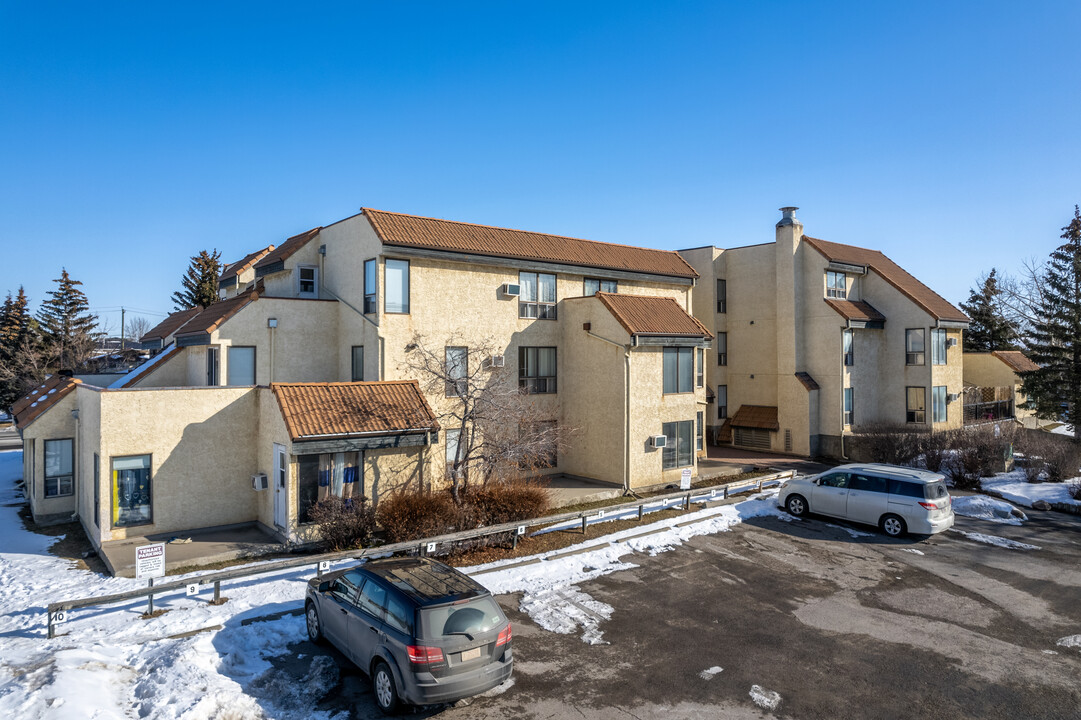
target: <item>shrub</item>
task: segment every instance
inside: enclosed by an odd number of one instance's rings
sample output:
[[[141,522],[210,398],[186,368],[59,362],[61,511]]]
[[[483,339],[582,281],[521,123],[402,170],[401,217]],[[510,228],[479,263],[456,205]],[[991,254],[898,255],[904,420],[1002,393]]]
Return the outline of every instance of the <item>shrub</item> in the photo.
[[[1037,431],[1028,431],[1019,438],[1019,444],[1026,458],[1025,471],[1028,482],[1037,482],[1044,480],[1051,482],[1060,482],[1077,476],[1081,467],[1081,448],[1068,439]]]
[[[370,542],[375,526],[375,515],[366,498],[356,498],[348,501],[336,496],[331,496],[318,503],[309,510],[309,518],[318,525],[322,543],[328,550],[337,551],[356,548]]]
[[[1081,500],[1081,482],[1073,482],[1069,484],[1069,492],[1072,498],[1079,500]]]
[[[385,532],[387,540],[392,543],[425,538],[446,533],[461,525],[462,515],[448,492],[419,492],[411,491],[396,493],[380,501],[377,517]]]
[[[548,509],[550,500],[547,488],[536,481],[516,480],[518,481],[493,482],[486,485],[469,487],[463,495],[463,500],[466,506],[472,509],[472,519],[478,525],[489,526],[537,517]]]
[[[882,424],[871,424],[861,428],[856,438],[860,454],[866,456],[870,461],[887,463],[897,465],[911,465],[920,454],[921,433],[915,432],[905,426]]]
[[[994,426],[981,426],[964,428],[950,433],[954,453],[945,466],[944,471],[951,479],[955,487],[962,489],[969,489],[977,487],[981,478],[1003,471],[1007,448],[1012,440],[1012,431],[999,429],[997,435]]]
[[[920,448],[924,458],[926,469],[932,472],[939,472],[950,457],[954,440],[953,434],[948,432],[926,433],[920,439]]]

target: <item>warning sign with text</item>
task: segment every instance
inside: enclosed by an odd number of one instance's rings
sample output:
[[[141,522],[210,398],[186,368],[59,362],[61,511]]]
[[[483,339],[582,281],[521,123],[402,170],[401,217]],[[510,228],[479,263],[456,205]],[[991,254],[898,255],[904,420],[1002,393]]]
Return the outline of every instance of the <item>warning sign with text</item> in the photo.
[[[165,576],[165,543],[140,546],[135,549],[136,579],[144,579],[161,577]]]

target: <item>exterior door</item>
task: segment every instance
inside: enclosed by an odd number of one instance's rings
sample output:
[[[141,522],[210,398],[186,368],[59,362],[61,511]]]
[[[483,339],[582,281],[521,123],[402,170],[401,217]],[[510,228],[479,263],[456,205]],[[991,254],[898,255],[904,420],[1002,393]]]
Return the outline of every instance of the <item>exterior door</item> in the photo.
[[[847,504],[847,518],[853,521],[870,524],[877,524],[879,519],[888,509],[887,479],[871,475],[853,474],[850,478],[850,485]]]
[[[811,512],[841,517],[846,516],[849,490],[848,484],[849,480],[849,474],[842,472],[835,472],[824,475],[820,478],[818,486],[814,488],[809,508]]]
[[[273,478],[274,502],[274,522],[277,527],[286,530],[288,526],[287,479],[287,459],[285,446],[275,443],[273,447],[274,453],[274,474]]]

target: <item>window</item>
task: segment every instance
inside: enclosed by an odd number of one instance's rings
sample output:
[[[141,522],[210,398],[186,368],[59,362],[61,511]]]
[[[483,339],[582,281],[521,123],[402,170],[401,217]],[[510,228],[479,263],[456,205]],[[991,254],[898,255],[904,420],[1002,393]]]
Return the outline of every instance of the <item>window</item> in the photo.
[[[887,494],[888,482],[886,478],[876,476],[857,474],[851,475],[850,489],[852,490]]]
[[[849,329],[843,330],[843,364],[846,366],[854,366],[854,340],[853,331]]]
[[[459,445],[460,429],[451,429],[446,431],[445,436],[445,451],[446,473],[447,477],[451,478],[455,475],[454,470],[454,464],[457,458],[458,449]]]
[[[377,289],[376,285],[377,271],[377,259],[369,259],[364,262],[364,276],[363,280],[364,284],[363,289],[364,293],[363,310],[364,314],[377,313],[377,302],[376,297]]]
[[[704,412],[698,411],[696,417],[696,449],[701,452],[704,448]]]
[[[95,525],[100,527],[100,460],[99,456],[96,452],[93,457],[94,498],[93,499],[94,510],[93,521]]]
[[[723,419],[727,418],[727,408],[728,404],[727,399],[727,385],[717,385],[717,396],[716,398],[718,414],[718,419]]]
[[[700,388],[704,387],[704,349],[698,348],[696,351],[696,387]]]
[[[558,460],[557,454],[558,448],[557,443],[556,420],[538,421],[519,424],[519,438],[534,438],[535,442],[525,444],[523,448],[524,452],[519,465],[534,468],[549,468],[556,467]]]
[[[906,343],[906,365],[925,365],[925,342],[924,329],[920,328],[918,329],[906,329],[905,333]]]
[[[618,283],[614,280],[605,280],[590,278],[585,278],[584,283],[584,296],[592,296],[597,292],[614,293],[618,293]]]
[[[152,501],[151,455],[140,455],[112,458],[113,500],[113,527],[123,527],[150,524],[152,520]]]
[[[727,304],[726,291],[726,280],[722,279],[717,279],[717,313],[726,313]]]
[[[468,351],[466,347],[458,347],[446,346],[445,351],[445,397],[464,397],[467,390],[468,362]]]
[[[727,366],[727,332],[718,332],[717,335],[718,359],[718,366]]]
[[[849,477],[847,473],[840,472],[838,473],[834,473],[824,476],[820,480],[819,485],[823,487],[847,488],[848,486]]]
[[[521,290],[519,306],[520,318],[556,319],[556,276],[551,274],[528,272],[519,272],[519,281]]]
[[[363,582],[363,577],[359,572],[351,571],[337,578],[332,585],[330,591],[331,595],[342,602],[351,605],[356,605],[356,595],[357,589]]]
[[[354,382],[360,382],[364,380],[364,346],[352,346],[351,351],[351,380]]]
[[[73,495],[73,439],[44,440],[45,468],[44,493],[45,498],[51,497],[68,496]]]
[[[207,381],[207,386],[218,386],[220,383],[220,351],[218,347],[207,347],[206,351],[207,363],[207,371],[206,375]]]
[[[693,392],[693,359],[692,348],[686,347],[677,347],[675,348],[663,348],[663,380],[662,385],[664,394]]]
[[[932,422],[937,423],[947,422],[947,386],[932,386]]]
[[[931,361],[932,365],[945,365],[947,362],[947,341],[946,330],[942,329],[931,329]]]
[[[387,593],[386,589],[376,582],[369,578],[362,587],[358,599],[357,606],[363,611],[371,615],[377,619],[382,620],[385,613],[387,601]]]
[[[297,289],[299,297],[317,298],[318,294],[318,268],[313,266],[298,266],[297,271]]]
[[[843,389],[843,424],[850,427],[853,423],[854,405],[854,397],[853,388],[849,387]]]
[[[906,387],[906,422],[911,423],[925,423],[925,387]]]
[[[232,346],[227,349],[227,385],[233,386],[256,385],[255,347],[245,346]]]
[[[846,276],[843,272],[826,271],[826,297],[831,298],[838,298],[842,299],[846,298]]]
[[[298,519],[301,524],[311,522],[309,513],[313,506],[331,496],[343,498],[348,504],[354,498],[364,498],[362,463],[363,453],[355,452],[339,452],[334,453],[300,455],[297,457],[298,511]]]
[[[520,347],[519,352],[519,387],[528,393],[556,393],[556,347]]]
[[[405,602],[396,595],[392,593],[387,596],[385,623],[391,628],[408,635],[412,635],[414,613],[413,606]]]
[[[692,434],[694,430],[694,421],[667,422],[662,425],[662,432],[667,438],[666,446],[662,452],[662,469],[669,469],[693,465]]]
[[[888,490],[889,494],[918,498],[924,498],[924,489],[922,484],[920,484],[893,479],[888,479]]]
[[[410,268],[409,261],[387,258],[385,262],[385,278],[384,283],[385,305],[385,312],[399,314],[410,314],[410,280],[409,276]]]

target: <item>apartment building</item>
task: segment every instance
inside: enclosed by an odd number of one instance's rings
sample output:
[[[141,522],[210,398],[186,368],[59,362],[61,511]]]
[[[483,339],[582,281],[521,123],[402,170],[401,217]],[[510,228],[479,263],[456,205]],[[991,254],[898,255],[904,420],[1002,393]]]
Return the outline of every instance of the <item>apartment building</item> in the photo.
[[[708,424],[710,437],[718,443],[803,455],[846,457],[845,438],[872,424],[904,425],[929,430],[951,429],[962,425],[961,393],[963,388],[961,334],[968,324],[967,316],[880,252],[805,236],[794,207],[785,207],[775,229],[775,242],[728,249],[705,247],[679,251],[700,276],[691,311],[715,334],[715,351],[706,371],[712,403]]]
[[[470,346],[494,345],[490,369],[517,374],[518,386],[531,397],[539,421],[566,427],[573,441],[554,452],[548,472],[635,489],[677,482],[685,468],[696,474],[708,413],[706,379],[713,352],[713,332],[691,314],[698,273],[677,253],[364,209],[352,217],[293,236],[228,265],[221,278],[219,303],[173,314],[141,339],[156,356],[106,389],[60,377],[52,378],[13,408],[24,439],[27,491],[36,519],[79,517],[94,545],[125,538],[255,522],[288,543],[312,538],[306,511],[327,494],[378,499],[400,488],[437,487],[446,482],[446,458],[455,446],[454,427],[442,427],[438,418],[457,400],[441,392],[425,392],[408,359],[414,342],[445,350],[448,366]]]

